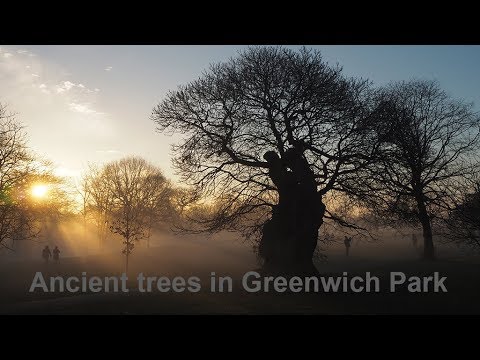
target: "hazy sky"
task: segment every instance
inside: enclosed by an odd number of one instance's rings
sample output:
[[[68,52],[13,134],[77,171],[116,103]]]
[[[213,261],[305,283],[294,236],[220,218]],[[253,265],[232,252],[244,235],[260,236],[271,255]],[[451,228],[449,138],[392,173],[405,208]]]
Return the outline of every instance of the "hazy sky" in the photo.
[[[8,105],[9,110],[18,113],[18,118],[27,128],[30,146],[37,152],[52,160],[56,165],[60,175],[76,175],[90,162],[100,163],[129,155],[139,155],[151,161],[163,169],[167,176],[174,177],[170,164],[170,145],[174,139],[156,133],[154,124],[149,118],[152,108],[160,101],[167,91],[197,78],[210,63],[228,59],[245,46],[36,46],[0,46],[0,102]],[[413,77],[436,79],[452,95],[475,103],[480,110],[480,46],[312,46],[320,49],[328,62],[341,64],[346,74],[371,79],[377,86],[393,80],[407,80]]]

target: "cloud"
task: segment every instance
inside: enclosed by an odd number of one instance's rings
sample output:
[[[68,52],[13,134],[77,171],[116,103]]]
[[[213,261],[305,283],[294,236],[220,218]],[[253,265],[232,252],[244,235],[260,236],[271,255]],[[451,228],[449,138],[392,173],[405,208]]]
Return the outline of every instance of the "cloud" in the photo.
[[[70,104],[69,102],[69,107],[72,111],[84,114],[93,115],[99,115],[103,113],[99,112],[98,112],[92,108],[90,104],[85,104],[87,103],[81,104],[82,103],[71,102]]]
[[[43,84],[38,85],[38,87],[43,94],[51,94],[51,91],[48,89],[46,84],[42,83]]]
[[[57,85],[56,89],[57,93],[62,93],[68,91],[77,86],[75,83],[68,81],[63,81],[61,84]]]
[[[104,69],[106,71],[110,71],[114,68],[112,66],[108,66]]]
[[[87,93],[92,93],[98,91],[96,90],[92,90],[88,88],[84,85],[82,83],[76,84],[70,81],[64,81],[62,82],[56,86],[56,92],[59,93],[63,93],[75,88],[82,92]]]
[[[20,55],[23,56],[33,57],[37,55],[35,54],[30,51],[26,49],[19,49],[14,52]]]
[[[19,108],[22,113],[36,112],[32,109],[41,109],[42,112],[63,113],[71,117],[64,123],[75,128],[81,129],[87,133],[93,132],[97,135],[100,130],[108,134],[107,128],[109,124],[106,113],[98,111],[97,104],[99,89],[93,86],[89,89],[89,83],[75,79],[73,74],[67,73],[69,69],[61,68],[57,64],[49,62],[40,56],[30,57],[32,53],[26,48],[15,48],[3,45],[0,54],[0,99],[19,104]],[[88,118],[88,125],[83,121]]]
[[[63,84],[63,88],[67,91],[69,90],[75,86],[77,85],[69,81],[64,81]]]

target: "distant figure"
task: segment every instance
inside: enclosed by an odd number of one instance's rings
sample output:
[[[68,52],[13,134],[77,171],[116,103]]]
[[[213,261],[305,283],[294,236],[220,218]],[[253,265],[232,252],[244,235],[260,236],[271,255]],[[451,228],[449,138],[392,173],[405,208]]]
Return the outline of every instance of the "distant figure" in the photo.
[[[352,237],[349,237],[345,236],[344,242],[346,250],[346,256],[349,256],[349,250],[351,246],[352,241]]]
[[[56,245],[53,251],[53,259],[57,264],[59,260],[59,258],[60,250],[59,250],[57,246]]]
[[[50,250],[48,244],[42,251],[42,256],[44,259],[46,264],[47,263],[49,262],[49,258],[53,255],[52,254]]]
[[[416,235],[414,234],[412,234],[412,245],[413,245],[416,250],[418,246],[418,240]]]

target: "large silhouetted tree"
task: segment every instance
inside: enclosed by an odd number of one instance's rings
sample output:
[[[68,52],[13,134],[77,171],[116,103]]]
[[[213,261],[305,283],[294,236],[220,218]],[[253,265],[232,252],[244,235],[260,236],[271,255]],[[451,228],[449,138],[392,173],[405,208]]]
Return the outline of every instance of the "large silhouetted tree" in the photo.
[[[382,142],[381,150],[382,156],[363,181],[369,184],[369,195],[375,210],[390,219],[406,221],[422,225],[424,242],[424,258],[433,259],[435,254],[432,231],[433,224],[438,221],[447,219],[451,211],[456,208],[462,198],[468,178],[472,177],[478,169],[475,158],[479,143],[479,117],[472,110],[472,105],[452,98],[433,81],[414,80],[390,84],[380,92],[377,129]]]
[[[354,191],[351,180],[357,171],[369,163],[376,149],[375,134],[367,127],[369,85],[367,81],[345,78],[339,66],[331,66],[324,62],[319,52],[303,49],[296,51],[280,47],[252,47],[226,62],[212,65],[200,78],[169,93],[153,111],[152,118],[161,132],[182,134],[183,140],[174,146],[174,165],[179,171],[182,181],[199,189],[202,195],[216,203],[216,210],[210,217],[200,220],[204,230],[212,232],[228,229],[257,229],[263,229],[263,239],[268,238],[274,240],[265,243],[263,256],[273,267],[313,272],[312,255],[317,244],[318,232],[324,217],[332,217],[321,200],[330,191],[343,191],[342,183],[349,182],[349,191]]]

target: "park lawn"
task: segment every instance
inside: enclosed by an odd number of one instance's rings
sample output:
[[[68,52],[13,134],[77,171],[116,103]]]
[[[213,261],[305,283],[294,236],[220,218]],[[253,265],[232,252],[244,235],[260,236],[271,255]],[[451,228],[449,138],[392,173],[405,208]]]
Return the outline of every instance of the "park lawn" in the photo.
[[[339,253],[331,255],[328,263],[319,263],[318,267],[323,276],[339,276],[345,271],[351,276],[364,276],[367,271],[380,278],[381,289],[379,293],[354,292],[341,293],[284,293],[268,292],[248,293],[241,287],[241,279],[244,273],[258,268],[252,256],[227,249],[219,249],[215,255],[198,252],[195,258],[183,255],[182,247],[178,245],[139,250],[132,259],[129,274],[143,273],[150,276],[184,277],[197,276],[201,279],[202,289],[195,294],[187,291],[180,293],[171,292],[162,293],[154,290],[150,293],[141,293],[136,290],[136,281],[129,281],[130,293],[44,293],[38,290],[32,293],[28,291],[35,273],[40,270],[46,276],[81,276],[84,271],[89,275],[106,276],[119,275],[123,270],[123,258],[114,254],[95,255],[65,258],[58,264],[45,265],[41,261],[31,260],[18,261],[1,265],[0,282],[2,289],[0,296],[0,313],[5,314],[480,314],[480,263],[474,259],[461,258],[438,260],[432,263],[413,259],[370,259],[364,256],[346,258]],[[391,271],[404,272],[407,276],[429,276],[436,272],[447,277],[445,284],[449,292],[410,293],[403,285],[394,294],[389,291],[389,277]],[[211,293],[208,285],[212,270],[218,275],[228,275],[234,279],[232,293]]]

